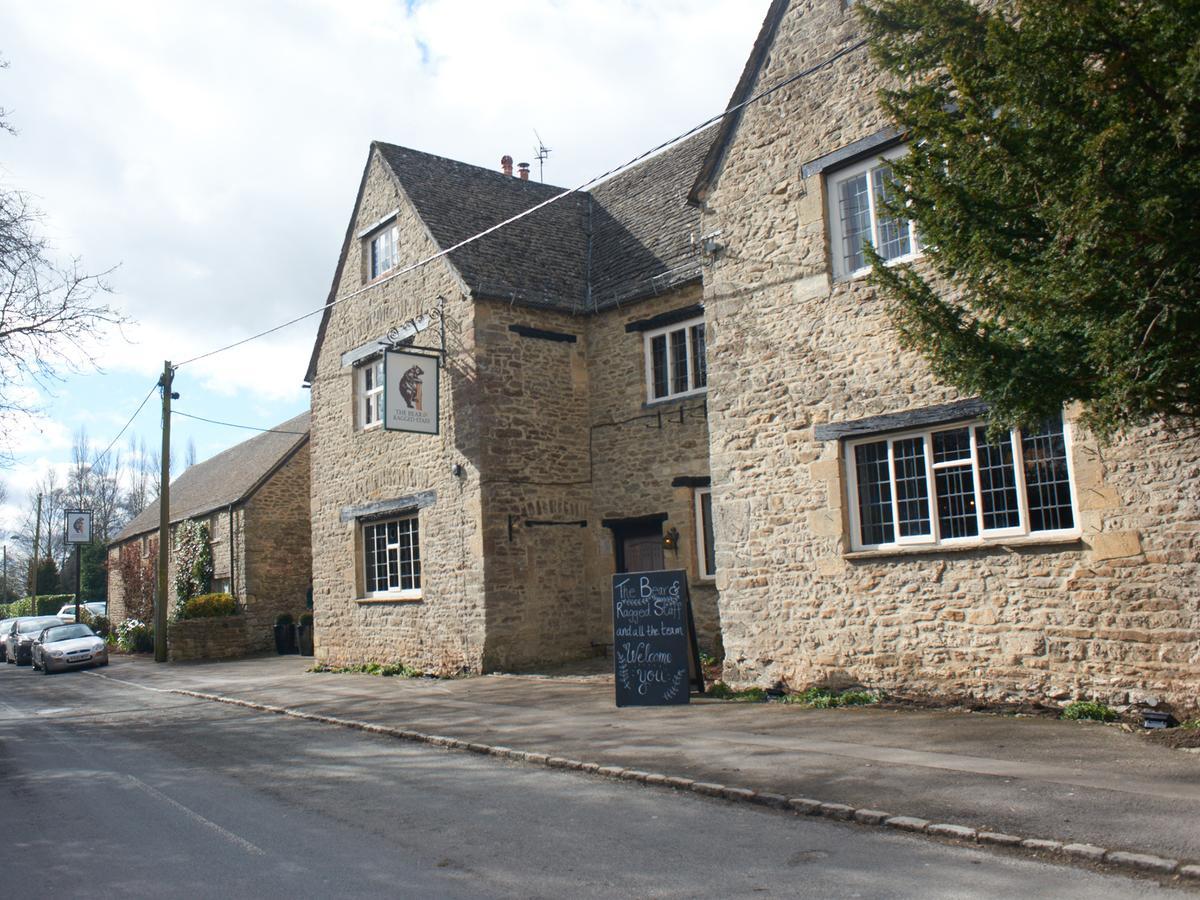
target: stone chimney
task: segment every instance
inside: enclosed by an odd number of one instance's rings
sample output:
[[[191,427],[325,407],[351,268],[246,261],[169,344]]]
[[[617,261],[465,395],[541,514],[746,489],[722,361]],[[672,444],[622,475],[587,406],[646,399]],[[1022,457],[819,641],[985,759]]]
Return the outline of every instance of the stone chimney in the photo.
[[[529,178],[530,170],[530,163],[526,162],[522,162],[518,164],[519,174],[520,179],[526,182]],[[511,167],[509,171],[511,174]]]
[[[501,157],[501,168],[504,175],[513,176],[513,158],[507,154]]]

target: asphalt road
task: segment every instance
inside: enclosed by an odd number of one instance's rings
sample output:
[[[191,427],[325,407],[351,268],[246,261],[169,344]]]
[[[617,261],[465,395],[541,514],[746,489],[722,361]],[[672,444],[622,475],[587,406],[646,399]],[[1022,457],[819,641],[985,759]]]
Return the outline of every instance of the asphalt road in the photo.
[[[1154,883],[880,831],[464,754],[162,693],[81,672],[45,676],[0,664],[0,897],[396,897],[767,896],[884,898],[1043,897],[1068,898],[1139,897],[1165,889]]]

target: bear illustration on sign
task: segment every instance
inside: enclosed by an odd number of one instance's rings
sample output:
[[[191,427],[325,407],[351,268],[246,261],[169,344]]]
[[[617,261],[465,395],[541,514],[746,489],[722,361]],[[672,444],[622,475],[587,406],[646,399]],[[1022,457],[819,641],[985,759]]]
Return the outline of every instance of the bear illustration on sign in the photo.
[[[422,367],[414,365],[405,372],[398,385],[399,391],[408,408],[422,411],[422,382],[421,377],[424,373]]]

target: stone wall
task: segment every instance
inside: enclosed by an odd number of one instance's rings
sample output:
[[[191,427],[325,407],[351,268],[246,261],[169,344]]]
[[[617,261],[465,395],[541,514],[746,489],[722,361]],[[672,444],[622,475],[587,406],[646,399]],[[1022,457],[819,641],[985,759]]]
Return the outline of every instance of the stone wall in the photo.
[[[694,487],[671,487],[677,477],[703,478],[709,475],[707,403],[706,394],[648,403],[643,333],[625,331],[628,324],[694,305],[703,299],[697,284],[652,299],[603,312],[592,320],[588,336],[591,426],[597,520],[630,518],[667,513],[661,532],[675,528],[681,534],[677,552],[665,551],[665,567],[687,569],[700,645],[714,653],[720,646],[720,634],[715,583],[699,577]],[[600,528],[595,535],[599,558],[598,587],[601,593],[606,633],[611,641],[611,576],[616,569],[612,530]]]
[[[240,599],[245,613],[247,630],[256,649],[265,649],[272,645],[275,620],[279,613],[288,613],[297,618],[306,611],[307,594],[312,578],[312,548],[310,514],[310,447],[306,441],[248,500],[244,508],[244,560],[245,578],[241,585]]]
[[[178,661],[202,659],[223,659],[243,656],[261,648],[255,636],[251,634],[245,615],[199,619],[170,623],[168,627],[169,661]]]
[[[925,692],[1001,700],[1092,697],[1119,704],[1157,695],[1182,708],[1195,707],[1200,680],[1200,451],[1196,441],[1151,426],[1104,448],[1076,428],[1071,457],[1082,527],[1080,539],[1070,544],[1024,544],[918,554],[856,554],[849,552],[843,465],[838,441],[816,441],[812,426],[926,406],[955,399],[955,391],[935,380],[920,357],[900,347],[881,300],[864,280],[831,279],[823,178],[802,178],[801,165],[881,129],[886,123],[873,98],[882,82],[861,50],[748,108],[705,208],[705,232],[720,227],[726,250],[705,281],[710,373],[709,404],[721,612],[729,674],[738,681],[801,687],[821,681],[853,681],[898,692]],[[853,14],[841,0],[791,3],[755,90],[826,58],[859,37]]]
[[[484,604],[479,472],[479,419],[477,411],[473,311],[464,287],[447,263],[438,262],[380,284],[332,309],[312,388],[312,532],[316,656],[333,665],[373,660],[402,662],[431,672],[481,671],[484,645]],[[355,413],[354,368],[341,366],[340,354],[385,335],[389,329],[437,306],[439,295],[446,298],[447,365],[442,369],[440,435],[427,435],[357,429]],[[361,521],[342,518],[345,509],[431,491],[437,499],[418,513],[423,592],[419,600],[371,600],[364,597]],[[351,229],[350,247],[336,291],[340,298],[364,287],[366,245],[356,235],[398,209],[400,259],[403,264],[435,251],[434,242],[374,150]],[[416,343],[436,345],[438,329],[435,324]],[[452,474],[455,463],[462,467],[462,475]]]
[[[569,525],[527,525],[532,522],[592,522],[589,451],[588,384],[586,345],[587,317],[479,300],[475,306],[479,401],[484,435],[481,459],[487,608],[486,667],[508,669],[581,657],[592,653],[591,642],[603,640],[604,627],[594,583],[595,557],[591,530]],[[577,337],[574,343],[520,335],[508,329],[513,324]]]
[[[509,668],[581,657],[612,641],[611,580],[616,561],[613,534],[601,521],[667,514],[662,533],[676,527],[681,536],[678,553],[666,553],[665,566],[687,569],[702,646],[709,650],[720,642],[714,583],[698,578],[695,539],[694,487],[672,488],[676,476],[708,476],[705,406],[702,395],[648,405],[642,333],[625,331],[628,323],[698,303],[701,290],[697,286],[587,317],[484,301],[476,303],[480,396],[486,442],[483,449],[484,554],[486,567],[488,667]],[[575,336],[574,343],[514,333],[510,325]]]

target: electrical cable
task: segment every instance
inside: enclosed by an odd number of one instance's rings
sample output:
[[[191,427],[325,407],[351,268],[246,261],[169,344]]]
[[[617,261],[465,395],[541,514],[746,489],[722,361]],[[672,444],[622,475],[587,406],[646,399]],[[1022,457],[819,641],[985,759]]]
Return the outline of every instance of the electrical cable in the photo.
[[[297,431],[274,428],[265,428],[216,420],[172,409],[172,416],[180,416],[212,424],[255,431],[265,433],[274,433],[298,435],[307,435],[308,431]]]
[[[93,467],[97,466],[112,449],[140,413],[156,389],[159,385],[156,383],[141,402],[137,409],[102,453],[93,460],[92,465]]]
[[[242,339],[189,358],[175,365],[176,369],[254,341],[290,326],[350,300],[383,284],[429,264],[520,220],[543,208],[584,190],[609,177],[619,173],[655,154],[690,137],[700,131],[802,79],[810,76],[866,45],[867,40],[860,40],[817,63],[728,108],[685,131],[637,155],[628,161],[588,180],[576,187],[567,189],[523,211],[448,247],[405,266],[361,288],[298,316]]]

